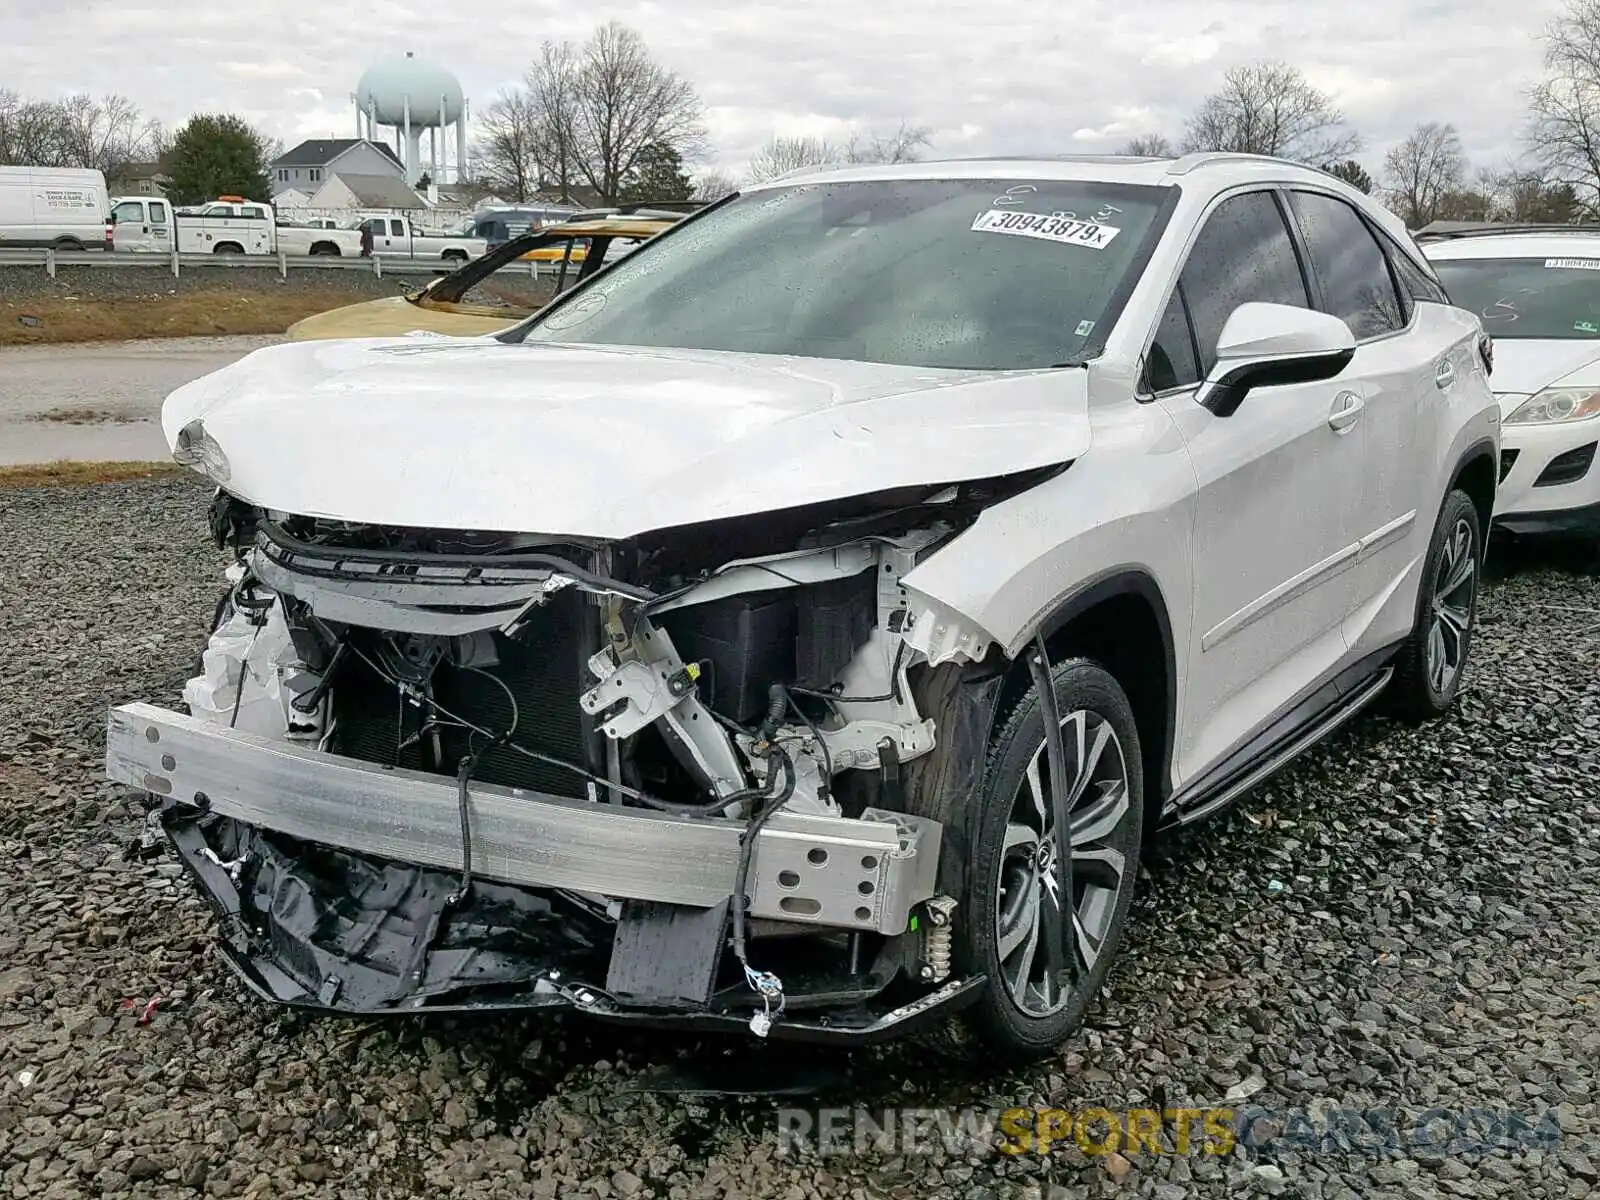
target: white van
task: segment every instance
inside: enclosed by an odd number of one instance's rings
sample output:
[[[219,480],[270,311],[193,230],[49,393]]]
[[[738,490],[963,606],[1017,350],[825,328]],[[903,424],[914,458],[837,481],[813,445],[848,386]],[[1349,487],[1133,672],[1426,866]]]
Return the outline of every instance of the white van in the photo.
[[[0,248],[52,247],[59,250],[103,249],[106,245],[109,208],[106,182],[102,172],[95,170],[0,166]]]

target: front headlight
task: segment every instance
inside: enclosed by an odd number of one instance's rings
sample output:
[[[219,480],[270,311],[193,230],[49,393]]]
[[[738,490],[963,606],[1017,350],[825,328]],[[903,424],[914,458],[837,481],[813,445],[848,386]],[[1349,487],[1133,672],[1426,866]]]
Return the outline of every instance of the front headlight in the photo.
[[[1571,422],[1600,416],[1600,388],[1550,388],[1535,394],[1516,408],[1506,419],[1504,424],[1547,424]]]

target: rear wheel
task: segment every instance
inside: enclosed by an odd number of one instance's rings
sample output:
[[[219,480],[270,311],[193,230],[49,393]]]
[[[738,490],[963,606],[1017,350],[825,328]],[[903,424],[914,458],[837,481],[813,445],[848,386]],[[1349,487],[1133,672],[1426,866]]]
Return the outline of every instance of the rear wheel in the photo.
[[[1056,666],[1051,674],[1065,757],[1071,860],[1063,888],[1047,747],[1045,707],[1035,688],[1019,705],[992,744],[981,788],[968,817],[968,842],[974,853],[956,912],[955,950],[965,974],[983,973],[990,982],[981,999],[937,1038],[943,1048],[969,1056],[1024,1061],[1047,1056],[1077,1029],[1106,976],[1123,933],[1134,890],[1143,830],[1144,809],[1139,734],[1127,697],[1113,676],[1093,661],[1073,658]]]
[[[81,252],[85,250],[85,246],[78,240],[73,238],[61,238],[54,241],[53,248],[59,252]]]
[[[468,257],[465,252],[458,250],[447,250],[441,256],[444,262],[455,264],[465,263]]]
[[[1478,510],[1466,492],[1456,489],[1446,496],[1425,560],[1414,628],[1398,658],[1385,706],[1396,716],[1418,722],[1437,718],[1449,709],[1459,693],[1470,651],[1484,548]]]
[[[244,254],[243,247],[235,243],[227,242],[216,244],[213,252],[218,255],[240,255]]]
[[[309,252],[310,256],[341,256],[341,252],[338,246],[332,243],[324,242],[318,242],[311,246]]]

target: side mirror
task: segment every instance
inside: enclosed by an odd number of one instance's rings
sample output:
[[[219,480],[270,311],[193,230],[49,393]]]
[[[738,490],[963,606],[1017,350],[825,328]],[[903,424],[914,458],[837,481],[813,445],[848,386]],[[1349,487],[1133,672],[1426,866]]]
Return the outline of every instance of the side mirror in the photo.
[[[1354,336],[1342,318],[1296,306],[1271,303],[1248,302],[1236,308],[1224,325],[1218,341],[1216,363],[1195,397],[1202,406],[1219,418],[1233,415],[1250,391],[1258,388],[1324,381],[1336,377],[1353,358],[1356,348]]]

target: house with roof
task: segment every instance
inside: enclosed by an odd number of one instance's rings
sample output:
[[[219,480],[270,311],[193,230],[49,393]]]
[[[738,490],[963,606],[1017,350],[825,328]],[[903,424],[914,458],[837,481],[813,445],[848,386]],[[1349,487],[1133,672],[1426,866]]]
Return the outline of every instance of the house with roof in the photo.
[[[323,210],[384,210],[408,212],[426,209],[430,206],[420,193],[407,185],[402,179],[386,175],[371,175],[352,173],[335,173],[311,195],[306,207]]]
[[[113,196],[136,196],[163,197],[172,180],[161,162],[125,163],[106,173],[108,193]]]
[[[365,139],[313,139],[302,142],[269,164],[269,175],[273,189],[273,204],[280,210],[316,210],[320,211],[381,210],[407,212],[427,208],[427,201],[405,182],[405,169],[393,148]]]
[[[290,189],[313,194],[332,177],[345,174],[376,177],[389,176],[404,183],[404,168],[394,150],[389,146],[364,139],[310,139],[299,144],[270,163],[268,172],[275,196]]]

